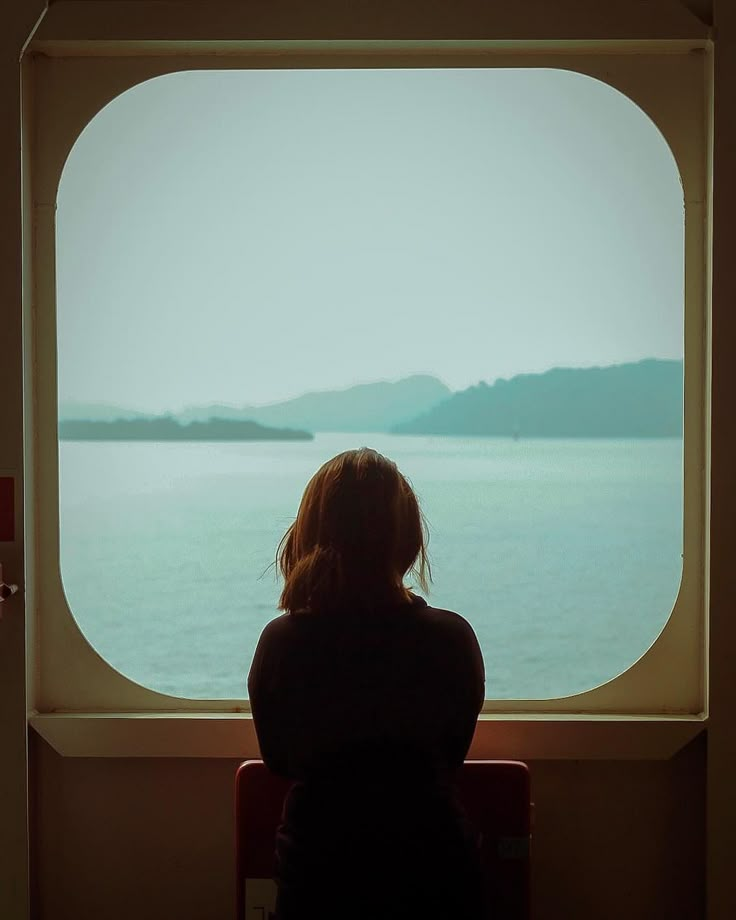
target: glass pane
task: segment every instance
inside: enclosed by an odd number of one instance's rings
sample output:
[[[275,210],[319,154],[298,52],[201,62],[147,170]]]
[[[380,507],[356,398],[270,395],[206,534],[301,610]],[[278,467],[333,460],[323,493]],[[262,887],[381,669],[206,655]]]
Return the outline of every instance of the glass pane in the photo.
[[[88,639],[118,670],[153,689],[195,698],[243,697],[255,642],[276,608],[280,587],[269,564],[312,472],[338,451],[367,444],[394,459],[416,487],[431,528],[432,605],[458,611],[473,624],[483,649],[489,698],[552,698],[590,689],[623,671],[648,649],[667,621],[680,584],[682,543],[683,197],[676,164],[658,129],[632,102],[606,84],[566,70],[187,71],[143,83],[114,100],[87,126],[70,154],[59,189],[57,228],[61,570],[69,605]]]

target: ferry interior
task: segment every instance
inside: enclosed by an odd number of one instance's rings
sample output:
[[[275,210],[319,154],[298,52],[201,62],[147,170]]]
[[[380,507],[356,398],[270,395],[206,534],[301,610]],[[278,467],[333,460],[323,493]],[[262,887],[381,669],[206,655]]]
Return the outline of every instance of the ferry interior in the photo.
[[[731,920],[736,919],[736,667],[736,581],[731,550],[736,551],[736,360],[736,2],[724,0],[352,0],[4,0],[0,12],[0,201],[0,582],[8,586],[0,603],[0,906],[2,920],[254,920],[273,912],[272,836],[285,786],[264,768],[247,698],[196,700],[141,684],[118,671],[88,642],[71,609],[60,576],[57,364],[61,348],[56,324],[57,196],[61,174],[79,136],[103,109],[131,89],[166,75],[206,71],[520,68],[570,71],[611,86],[645,113],[666,141],[679,171],[684,203],[682,579],[671,614],[656,639],[625,671],[593,689],[551,699],[485,700],[462,773],[470,809],[486,809],[494,848],[498,920]]]

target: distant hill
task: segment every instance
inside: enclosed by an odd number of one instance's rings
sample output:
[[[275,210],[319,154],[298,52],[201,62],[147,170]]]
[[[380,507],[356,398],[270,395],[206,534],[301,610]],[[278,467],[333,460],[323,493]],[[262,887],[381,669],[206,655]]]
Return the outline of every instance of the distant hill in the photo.
[[[431,375],[414,375],[395,382],[379,382],[356,385],[342,390],[310,392],[290,400],[265,406],[230,407],[215,405],[189,408],[176,415],[181,421],[202,420],[212,416],[235,419],[250,419],[265,425],[294,426],[314,431],[367,432],[386,431],[399,424],[426,412],[451,395],[449,388]]]
[[[251,421],[236,421],[213,418],[205,422],[193,422],[183,425],[170,416],[153,418],[137,419],[120,419],[109,422],[85,420],[60,420],[59,425],[59,440],[168,441],[241,441],[264,440],[312,440],[314,436],[310,432],[298,430],[270,428]]]
[[[114,421],[118,419],[138,419],[155,417],[153,415],[102,402],[87,402],[72,400],[60,401],[58,413],[60,419],[81,419],[99,421]]]
[[[675,437],[683,435],[683,361],[647,359],[640,362],[593,368],[556,368],[541,374],[527,374],[497,381],[492,385],[482,383],[456,393],[430,411],[392,429],[395,433],[433,435],[533,437]]]

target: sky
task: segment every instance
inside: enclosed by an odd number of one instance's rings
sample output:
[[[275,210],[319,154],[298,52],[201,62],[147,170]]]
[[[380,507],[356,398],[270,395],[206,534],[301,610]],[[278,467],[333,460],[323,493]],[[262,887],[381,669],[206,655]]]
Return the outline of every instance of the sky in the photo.
[[[57,199],[57,292],[59,399],[106,402],[151,412],[176,411],[191,404],[267,404],[304,393],[420,373],[435,375],[453,389],[553,367],[604,365],[650,357],[683,357],[683,196],[675,161],[659,130],[633,102],[601,81],[567,71],[546,69],[193,71],[162,76],[132,88],[108,104],[81,133],[65,164]]]

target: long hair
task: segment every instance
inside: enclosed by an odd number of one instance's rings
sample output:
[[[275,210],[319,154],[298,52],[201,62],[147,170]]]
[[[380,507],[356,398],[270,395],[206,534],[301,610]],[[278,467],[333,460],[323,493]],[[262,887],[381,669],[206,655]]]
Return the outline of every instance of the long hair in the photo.
[[[427,554],[428,533],[427,526],[414,491],[393,462],[369,447],[342,452],[325,463],[306,485],[296,518],[279,543],[275,561],[285,581],[278,607],[290,612],[337,608],[344,603],[360,606],[373,603],[409,601],[411,594],[402,582],[407,573],[412,572],[425,593],[432,576]]]

